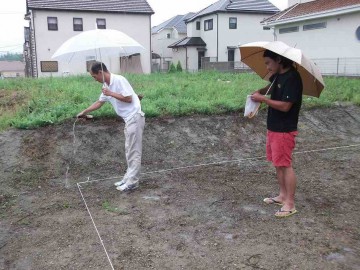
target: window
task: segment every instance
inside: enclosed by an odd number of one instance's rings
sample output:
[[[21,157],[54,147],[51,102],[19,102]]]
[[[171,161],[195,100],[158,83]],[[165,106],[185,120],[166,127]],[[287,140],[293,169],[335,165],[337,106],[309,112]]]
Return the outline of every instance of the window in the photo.
[[[104,19],[96,19],[97,27],[99,29],[106,29],[106,20]]]
[[[281,34],[294,32],[298,32],[299,30],[299,26],[295,26],[291,27],[281,28],[279,30],[280,35]]]
[[[24,27],[24,36],[25,42],[29,42],[30,40],[30,27]]]
[[[171,34],[169,33],[167,33],[167,39],[170,39],[171,38]]]
[[[303,25],[303,31],[312,30],[317,29],[326,28],[326,22],[320,22],[322,23],[318,23]]]
[[[196,24],[196,30],[200,30],[201,26],[201,22],[199,21],[197,21]]]
[[[76,31],[83,31],[83,22],[82,18],[73,18],[73,30]]]
[[[58,72],[58,62],[56,61],[41,61],[40,64],[41,68],[41,72]]]
[[[356,31],[356,33],[355,33],[358,40],[360,41],[360,26],[359,26]]]
[[[208,31],[213,29],[213,19],[209,19],[211,20],[205,20],[204,23],[204,30],[207,31]]]
[[[57,31],[58,29],[58,24],[57,17],[47,17],[48,29],[48,30],[53,31]]]
[[[237,29],[237,18],[235,17],[230,17],[229,20],[229,29]]]

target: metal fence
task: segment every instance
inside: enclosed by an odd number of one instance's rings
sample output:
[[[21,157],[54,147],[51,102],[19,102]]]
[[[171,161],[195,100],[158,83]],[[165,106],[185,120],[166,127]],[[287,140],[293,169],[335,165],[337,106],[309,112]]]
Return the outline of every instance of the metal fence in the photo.
[[[215,70],[221,72],[252,72],[250,68],[245,64],[242,62],[231,61],[227,62],[218,62],[216,57],[203,57],[201,63],[202,70]]]
[[[347,76],[360,76],[360,58],[325,58],[321,59],[312,59],[319,68],[321,71],[323,75]]]
[[[335,76],[339,76],[360,77],[360,58],[324,58],[320,59],[312,59],[319,68],[323,75]],[[205,57],[202,60],[202,70],[216,70],[222,72],[252,72],[248,66],[241,62],[218,62],[217,58]]]

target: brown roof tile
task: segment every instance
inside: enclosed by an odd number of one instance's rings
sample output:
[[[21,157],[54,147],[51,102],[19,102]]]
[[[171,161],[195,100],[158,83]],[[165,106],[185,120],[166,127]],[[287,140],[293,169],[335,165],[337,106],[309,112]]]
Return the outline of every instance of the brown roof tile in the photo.
[[[296,6],[292,6],[264,20],[263,22],[273,22],[277,20],[281,20],[294,18],[299,17],[304,15],[308,15],[320,12],[324,12],[334,10],[345,7],[351,6],[360,5],[360,0],[317,0],[309,2],[300,4]]]

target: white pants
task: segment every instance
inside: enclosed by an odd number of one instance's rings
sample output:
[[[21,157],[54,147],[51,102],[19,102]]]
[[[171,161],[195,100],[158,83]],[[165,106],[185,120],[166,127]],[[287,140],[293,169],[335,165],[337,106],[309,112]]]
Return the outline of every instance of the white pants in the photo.
[[[126,173],[123,178],[124,182],[128,185],[130,185],[138,183],[140,174],[142,153],[142,139],[145,122],[144,112],[141,112],[134,115],[125,125],[124,133],[125,135],[125,152],[127,164],[127,169]]]

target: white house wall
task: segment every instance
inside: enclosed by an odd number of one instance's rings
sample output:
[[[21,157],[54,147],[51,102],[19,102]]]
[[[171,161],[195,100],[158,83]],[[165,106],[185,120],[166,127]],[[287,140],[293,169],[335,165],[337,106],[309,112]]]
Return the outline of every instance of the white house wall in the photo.
[[[187,49],[185,48],[176,48],[178,49],[174,49],[172,53],[173,56],[171,62],[176,66],[179,61],[183,69],[186,70],[186,65]]]
[[[228,49],[228,46],[237,47],[242,44],[259,41],[274,41],[274,36],[271,31],[264,31],[262,26],[260,22],[263,20],[266,15],[262,14],[251,14],[247,13],[239,14],[231,14],[227,13],[225,14],[219,14],[219,54],[218,61],[228,61],[228,57],[227,53]],[[237,29],[229,29],[229,17],[237,17]],[[240,61],[240,54],[237,49],[235,52],[235,61]]]
[[[280,26],[276,26],[277,39],[286,43],[292,46],[295,46],[305,52],[305,54],[311,58],[331,58],[360,57],[360,42],[356,37],[355,31],[360,25],[360,13],[352,14],[313,20],[309,20],[305,22],[294,23]],[[303,31],[303,24],[321,23],[319,22],[326,22],[327,26],[325,28]],[[299,32],[279,34],[279,28],[289,27],[290,26],[299,26]]]
[[[174,56],[173,49],[167,47],[180,39],[186,37],[186,34],[179,34],[176,29],[164,29],[159,32],[160,33],[152,34],[152,52],[159,54],[162,59],[162,64],[164,60],[167,60],[172,61],[171,58],[172,60]],[[167,38],[167,34],[170,34],[170,38]]]
[[[34,17],[34,21],[37,59],[38,76],[57,76],[69,73],[76,74],[86,73],[86,62],[77,62],[73,61],[69,63],[63,62],[58,63],[59,70],[57,73],[41,72],[40,61],[53,61],[51,57],[64,41],[82,32],[73,30],[73,18],[83,18],[83,31],[92,30],[96,28],[96,18],[106,18],[106,28],[122,31],[140,43],[146,50],[141,53],[141,60],[142,68],[144,73],[150,73],[151,69],[150,42],[150,15],[136,15],[138,14],[129,15],[102,13],[73,12],[45,11],[33,11]],[[118,73],[120,72],[118,57],[111,59],[101,59],[108,67],[111,72]],[[58,31],[48,31],[47,17],[57,17],[58,23]]]
[[[206,48],[205,57],[210,57],[212,61],[227,62],[228,60],[228,47],[238,47],[238,45],[257,41],[271,41],[275,39],[272,31],[264,31],[260,22],[267,16],[263,14],[233,13],[220,13],[218,14],[214,14],[202,17],[192,22],[187,24],[188,37],[201,37],[206,44]],[[229,17],[237,17],[237,29],[229,29]],[[213,29],[208,31],[204,31],[204,21],[213,19]],[[196,59],[190,59],[191,66],[196,66],[197,70],[197,53],[196,55]],[[240,61],[240,55],[237,49],[235,49],[235,61]],[[196,31],[196,21],[200,21],[201,29]],[[219,31],[217,30],[219,26]]]
[[[10,78],[25,77],[25,72],[23,71],[3,71],[1,72],[0,73],[0,79],[1,77],[6,78]]]
[[[196,33],[198,35],[194,35],[194,37],[201,37],[202,39],[206,44],[206,48],[205,57],[217,57],[217,26],[217,20],[218,16],[215,14],[216,15],[211,15],[203,17],[199,20],[196,20],[188,24],[188,28],[192,33]],[[204,21],[209,20],[210,20],[213,19],[213,29],[208,31],[204,31]],[[196,29],[196,22],[200,20],[200,31],[193,29]],[[193,37],[191,36],[188,34],[189,37]]]

